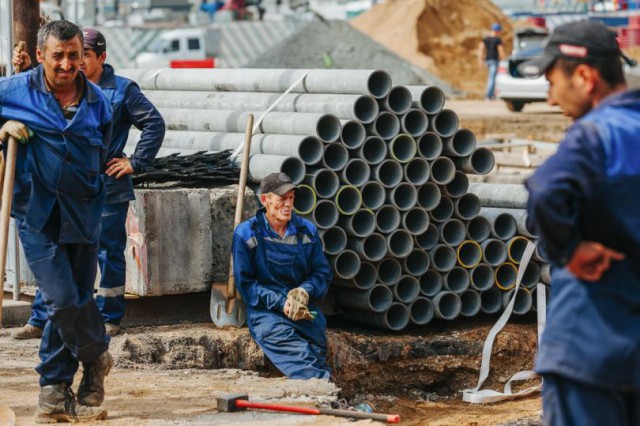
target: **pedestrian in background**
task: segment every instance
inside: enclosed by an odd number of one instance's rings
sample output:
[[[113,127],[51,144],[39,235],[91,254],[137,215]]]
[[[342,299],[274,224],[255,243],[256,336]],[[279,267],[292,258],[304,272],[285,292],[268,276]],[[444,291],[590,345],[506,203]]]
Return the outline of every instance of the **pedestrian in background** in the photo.
[[[477,57],[479,66],[485,65],[488,70],[488,75],[485,95],[485,99],[490,100],[495,100],[495,82],[499,63],[504,57],[504,49],[501,37],[502,27],[499,23],[494,23],[491,28],[491,33],[480,42],[477,52]]]
[[[615,33],[597,21],[582,21],[562,25],[555,29],[541,57],[520,66],[521,73],[531,78],[545,74],[550,83],[549,104],[561,106],[565,115],[574,119],[557,151],[525,182],[529,193],[528,216],[552,265],[551,294],[546,328],[542,336],[535,369],[543,377],[543,424],[548,425],[640,425],[640,225],[640,90],[627,90],[623,71],[622,56]]]

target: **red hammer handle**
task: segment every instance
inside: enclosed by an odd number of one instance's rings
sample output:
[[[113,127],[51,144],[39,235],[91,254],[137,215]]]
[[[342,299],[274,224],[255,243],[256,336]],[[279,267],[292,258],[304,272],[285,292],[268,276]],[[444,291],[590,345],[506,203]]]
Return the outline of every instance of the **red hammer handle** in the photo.
[[[286,412],[290,412],[302,414],[317,415],[321,414],[319,410],[315,408],[296,406],[291,406],[269,403],[252,402],[245,400],[240,399],[235,401],[235,406],[239,408],[250,408]]]

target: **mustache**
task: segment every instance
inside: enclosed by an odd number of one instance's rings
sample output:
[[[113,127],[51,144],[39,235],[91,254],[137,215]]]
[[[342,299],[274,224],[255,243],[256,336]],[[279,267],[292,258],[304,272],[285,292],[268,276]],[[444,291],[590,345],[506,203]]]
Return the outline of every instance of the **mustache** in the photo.
[[[75,67],[71,67],[67,70],[61,69],[63,68],[58,67],[53,70],[57,73],[71,73],[77,71],[77,68]]]

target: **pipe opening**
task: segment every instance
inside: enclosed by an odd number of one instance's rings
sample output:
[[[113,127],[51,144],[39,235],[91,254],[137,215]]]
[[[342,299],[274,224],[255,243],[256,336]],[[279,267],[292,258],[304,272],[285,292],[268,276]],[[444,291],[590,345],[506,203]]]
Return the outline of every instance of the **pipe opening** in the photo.
[[[495,281],[494,271],[492,267],[486,264],[480,263],[470,271],[470,283],[473,288],[479,291],[486,291],[492,288]]]
[[[375,217],[374,213],[370,210],[366,209],[361,209],[352,216],[350,221],[351,229],[356,237],[365,237],[371,235],[375,230],[376,224]]]
[[[459,124],[459,120],[457,114],[453,111],[449,109],[444,109],[435,115],[431,119],[431,130],[435,131],[440,136],[444,139],[453,135],[457,129]]]
[[[318,196],[322,198],[330,198],[334,196],[339,189],[340,183],[338,175],[334,172],[330,170],[326,169],[322,169],[317,171],[313,178],[312,183],[315,190]]]
[[[455,267],[456,261],[456,257],[454,249],[452,247],[443,245],[436,245],[430,252],[431,265],[437,270],[441,272],[446,272],[451,271]]]
[[[430,176],[430,168],[429,164],[425,159],[421,158],[414,158],[404,165],[405,178],[408,182],[416,186],[420,186],[426,183]]]
[[[400,128],[400,122],[396,115],[392,113],[388,112],[381,112],[373,124],[376,132],[381,137],[388,140],[393,138],[399,134]]]
[[[513,313],[517,315],[523,315],[527,313],[531,310],[533,302],[532,300],[531,293],[527,289],[523,288],[519,288],[515,298],[515,302],[513,308]],[[503,303],[503,307],[506,307],[510,300],[513,296],[514,290],[512,290],[504,294]]]
[[[437,271],[433,270],[428,270],[421,276],[419,280],[420,284],[420,289],[423,296],[429,297],[433,297],[442,291],[443,287],[443,278],[441,273]]]
[[[388,95],[391,90],[392,85],[391,78],[385,71],[377,70],[370,74],[367,83],[368,88],[369,92],[374,98],[379,99],[383,98]]]
[[[482,242],[483,253],[483,257],[484,261],[490,265],[495,267],[503,263],[507,260],[507,253],[506,244],[500,240],[494,239],[490,239]]]
[[[360,191],[356,187],[349,185],[345,185],[340,188],[337,193],[335,197],[335,203],[338,210],[341,214],[346,215],[351,215],[356,213],[360,209],[362,201]]]
[[[325,252],[329,255],[336,255],[341,252],[346,248],[347,242],[347,236],[343,229],[339,227],[331,227],[321,233],[321,237],[323,242]]]
[[[386,191],[384,187],[379,183],[374,181],[369,181],[362,186],[361,191],[362,201],[362,205],[367,208],[372,210],[376,210],[380,208],[384,203],[386,199]]]
[[[419,325],[424,325],[429,323],[433,319],[434,315],[434,310],[432,302],[428,299],[424,297],[418,297],[409,307],[410,315],[410,319],[412,323]]]
[[[418,205],[428,211],[435,209],[440,203],[441,199],[441,191],[439,187],[435,184],[431,182],[427,182],[418,189],[418,196],[417,201]]]
[[[474,194],[468,193],[463,195],[456,200],[455,207],[455,211],[458,217],[463,220],[469,220],[477,216],[478,216],[481,207],[479,198]]]
[[[344,169],[342,175],[345,182],[349,184],[354,186],[359,187],[365,184],[370,178],[370,168],[368,164],[364,161],[360,159],[351,159],[347,164]]]
[[[417,143],[418,149],[418,153],[424,158],[429,161],[435,160],[441,156],[443,148],[443,143],[440,137],[434,132],[428,131],[422,136],[418,139]]]
[[[426,114],[422,111],[417,109],[411,109],[405,113],[401,120],[403,131],[409,134],[414,137],[418,137],[426,132],[428,128],[428,118]]]
[[[378,261],[382,259],[386,256],[387,252],[387,248],[386,241],[385,237],[380,234],[376,234],[374,233],[364,238],[363,245],[363,253],[367,259],[373,262]]]
[[[410,91],[406,87],[402,86],[394,86],[390,91],[388,97],[384,101],[388,108],[394,113],[398,115],[402,115],[410,109],[412,104],[412,96]]]
[[[325,114],[321,116],[316,125],[316,129],[317,135],[323,142],[329,143],[338,141],[341,135],[341,125],[340,121],[336,116],[329,114]]]
[[[377,285],[370,290],[369,297],[369,302],[374,312],[382,312],[386,310],[390,307],[393,302],[393,296],[391,290],[385,286]]]
[[[476,138],[472,131],[468,129],[458,129],[451,138],[450,145],[450,149],[449,153],[458,157],[464,157],[470,155],[474,152],[476,145]]]
[[[322,162],[326,168],[334,171],[338,171],[343,169],[346,165],[349,160],[349,156],[348,151],[345,146],[339,143],[331,143],[326,145],[324,150]]]
[[[461,266],[465,268],[472,268],[479,264],[482,258],[482,250],[479,244],[475,241],[468,240],[460,244],[457,250],[457,254],[458,260]]]
[[[476,315],[480,312],[481,308],[481,298],[479,293],[474,290],[468,290],[460,295],[461,301],[461,314],[466,317],[472,317]]]
[[[413,239],[411,235],[407,231],[403,230],[396,230],[388,236],[388,250],[391,255],[399,258],[403,258],[407,256],[413,249]]]
[[[437,227],[433,224],[429,224],[426,231],[421,234],[415,236],[415,241],[417,246],[425,250],[430,250],[437,244],[439,237],[439,233]]]
[[[316,202],[316,196],[315,192],[311,186],[301,184],[297,186],[295,191],[294,206],[294,211],[298,214],[302,215],[306,215],[310,214],[315,206]]]
[[[415,206],[417,202],[417,191],[415,187],[410,184],[406,183],[400,183],[394,188],[389,191],[389,201],[397,208],[402,211],[408,210]]]
[[[287,174],[291,179],[293,183],[297,185],[303,180],[305,176],[306,168],[303,162],[299,158],[293,157],[287,157],[283,162],[280,168],[280,172]]]
[[[495,158],[492,151],[486,148],[478,148],[472,153],[470,158],[471,166],[475,172],[475,174],[482,175],[488,174],[494,168],[495,164]]]
[[[435,86],[427,86],[423,91],[420,97],[420,104],[422,108],[429,114],[436,114],[442,110],[444,106],[445,102],[445,94],[439,87]]]
[[[456,266],[451,269],[444,277],[444,284],[445,288],[457,294],[461,294],[466,291],[469,287],[470,283],[470,278],[469,273],[466,269]]]
[[[531,288],[535,287],[540,280],[540,267],[537,263],[533,262],[529,262],[524,272],[521,282],[522,286],[527,288]]]
[[[446,244],[452,246],[456,246],[460,244],[465,240],[466,236],[466,229],[464,225],[460,220],[454,219],[450,219],[443,223],[439,224],[440,232],[440,239]]]
[[[408,307],[401,303],[394,303],[389,309],[386,314],[386,320],[387,326],[390,330],[395,331],[399,331],[403,329],[408,325],[409,321],[409,312]]]
[[[404,275],[400,279],[397,285],[393,287],[392,291],[397,301],[408,304],[414,301],[418,296],[420,292],[420,288],[418,280],[414,276]]]
[[[300,158],[305,164],[310,166],[318,163],[322,160],[324,146],[322,142],[317,138],[313,137],[305,137],[300,143],[298,149],[298,154]]]
[[[400,213],[397,208],[389,205],[385,205],[376,212],[376,227],[380,233],[389,233],[397,229],[401,222],[401,217]]]
[[[403,214],[402,219],[403,226],[407,231],[413,235],[420,235],[427,231],[430,223],[429,216],[427,212],[423,209],[419,208],[412,208]]]
[[[416,144],[414,139],[409,135],[405,134],[401,134],[397,136],[390,142],[389,147],[390,153],[393,159],[399,162],[404,163],[408,162],[415,157],[417,150]]]
[[[402,275],[402,267],[399,262],[399,261],[393,258],[386,258],[378,264],[377,271],[377,278],[380,283],[388,286],[392,286],[396,285]]]
[[[502,309],[502,292],[495,287],[491,287],[481,293],[481,309],[483,313],[490,314],[499,313]]]
[[[517,230],[517,223],[515,219],[512,214],[506,213],[501,213],[495,217],[494,224],[493,223],[495,235],[500,239],[507,240],[511,238],[516,234]]]
[[[359,122],[352,120],[345,122],[342,128],[341,135],[341,139],[345,146],[349,149],[356,149],[360,147],[364,142],[366,138],[366,130],[364,126]]]
[[[428,255],[424,250],[420,249],[414,249],[404,260],[404,268],[407,273],[413,276],[419,276],[423,274],[428,270],[430,261]]]
[[[516,236],[509,240],[507,244],[508,250],[508,255],[509,261],[515,264],[519,264],[529,241],[528,239],[520,236]]]
[[[478,216],[473,218],[467,222],[467,235],[470,240],[476,241],[480,243],[490,237],[491,231],[491,225],[489,220],[482,216]]]
[[[504,263],[496,267],[495,274],[496,284],[500,289],[504,290],[508,290],[516,286],[517,268],[513,264],[509,263]]]
[[[439,204],[430,212],[431,218],[434,221],[439,222],[443,222],[451,218],[453,214],[454,208],[453,203],[450,198],[445,197],[441,197]]]
[[[387,145],[384,140],[376,136],[372,136],[367,138],[363,144],[360,149],[360,155],[365,161],[371,165],[376,165],[382,162],[386,158],[387,152]]]
[[[328,200],[322,200],[317,202],[316,206],[312,213],[313,222],[320,228],[325,229],[335,226],[339,219],[339,214],[338,210],[333,202]]]
[[[335,271],[337,276],[343,279],[350,279],[355,277],[359,271],[361,263],[360,259],[357,253],[351,250],[344,250],[335,257],[333,262]]]
[[[434,182],[440,185],[445,185],[451,182],[455,177],[456,167],[452,160],[446,157],[440,157],[433,161],[431,165],[431,177]]]
[[[397,186],[401,182],[403,178],[403,171],[402,167],[398,162],[388,159],[390,160],[385,160],[377,166],[374,170],[374,177],[384,186],[388,188],[392,188]]]
[[[377,278],[377,274],[376,267],[372,263],[366,262],[362,262],[360,268],[360,269],[353,279],[356,284],[359,288],[363,290],[372,288],[376,284]]]
[[[377,102],[372,98],[368,96],[359,96],[354,104],[353,112],[355,117],[363,123],[367,124],[373,122],[379,113],[379,107]]]
[[[465,172],[460,171],[456,171],[453,180],[444,186],[444,190],[445,194],[452,198],[459,198],[466,194],[468,190],[469,186],[469,179]]]
[[[459,316],[461,309],[461,302],[460,298],[457,294],[450,292],[442,292],[436,296],[433,300],[434,308],[436,317],[447,320],[453,320]]]

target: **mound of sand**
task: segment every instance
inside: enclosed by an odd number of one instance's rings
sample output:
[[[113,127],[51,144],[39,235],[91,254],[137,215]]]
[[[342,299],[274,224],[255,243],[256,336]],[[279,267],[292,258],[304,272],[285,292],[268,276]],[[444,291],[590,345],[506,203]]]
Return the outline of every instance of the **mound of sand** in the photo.
[[[390,0],[385,3],[375,5],[372,9],[351,21],[352,25],[412,63],[438,76],[455,87],[469,92],[470,97],[481,97],[483,92],[486,79],[486,71],[484,67],[479,67],[476,58],[477,47],[484,36],[486,36],[492,23],[499,22],[503,27],[503,39],[507,56],[511,51],[511,43],[512,27],[509,19],[489,0]]]

